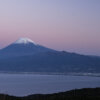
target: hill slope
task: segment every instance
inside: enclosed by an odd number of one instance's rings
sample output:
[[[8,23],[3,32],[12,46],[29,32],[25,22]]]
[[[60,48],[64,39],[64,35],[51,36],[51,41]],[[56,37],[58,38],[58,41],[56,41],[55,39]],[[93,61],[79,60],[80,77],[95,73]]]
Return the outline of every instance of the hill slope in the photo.
[[[86,88],[84,89],[72,90],[70,91],[58,93],[53,94],[49,94],[45,95],[41,94],[32,95],[24,97],[17,97],[5,95],[1,94],[0,96],[0,100],[100,100],[100,88]]]

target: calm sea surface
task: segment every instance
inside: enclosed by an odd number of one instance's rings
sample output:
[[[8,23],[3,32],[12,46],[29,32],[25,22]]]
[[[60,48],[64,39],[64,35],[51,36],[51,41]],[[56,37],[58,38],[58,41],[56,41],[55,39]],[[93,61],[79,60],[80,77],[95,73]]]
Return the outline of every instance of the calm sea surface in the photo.
[[[59,92],[65,91],[77,88],[95,87],[100,87],[100,77],[81,76],[74,76],[58,75],[44,75],[28,74],[0,74],[0,93],[4,93],[17,96],[24,96],[32,94],[42,93],[43,94]]]

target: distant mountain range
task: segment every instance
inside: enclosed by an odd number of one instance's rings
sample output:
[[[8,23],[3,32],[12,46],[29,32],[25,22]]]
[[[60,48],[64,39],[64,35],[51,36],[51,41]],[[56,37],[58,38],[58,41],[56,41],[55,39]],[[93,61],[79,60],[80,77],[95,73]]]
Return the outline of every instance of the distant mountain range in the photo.
[[[80,55],[80,54],[65,52],[67,51],[57,51],[40,45],[35,43],[31,40],[27,38],[21,38],[19,39],[10,45],[0,50],[0,69],[1,73],[2,71],[19,72],[45,72],[62,73],[100,73],[100,57],[92,56]]]

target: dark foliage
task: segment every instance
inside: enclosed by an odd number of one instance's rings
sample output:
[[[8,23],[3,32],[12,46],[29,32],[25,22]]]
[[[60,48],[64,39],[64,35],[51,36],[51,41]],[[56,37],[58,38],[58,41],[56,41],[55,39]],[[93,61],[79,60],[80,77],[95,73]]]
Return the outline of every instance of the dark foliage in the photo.
[[[5,95],[1,94],[0,96],[0,100],[100,100],[100,88],[86,88],[82,89],[79,89],[73,90],[66,92],[57,93],[53,94],[49,94],[45,95],[41,94],[32,95],[24,97],[17,97]]]

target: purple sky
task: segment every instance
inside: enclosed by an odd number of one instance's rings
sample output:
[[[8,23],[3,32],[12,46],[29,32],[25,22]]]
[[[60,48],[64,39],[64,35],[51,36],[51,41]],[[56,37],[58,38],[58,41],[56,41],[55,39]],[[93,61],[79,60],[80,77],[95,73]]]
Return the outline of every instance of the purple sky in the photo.
[[[2,48],[13,42],[19,38],[22,37],[28,37],[30,38],[37,43],[57,50],[64,50],[72,52],[77,52],[83,54],[85,54],[100,55],[100,0],[0,0],[0,48]]]

